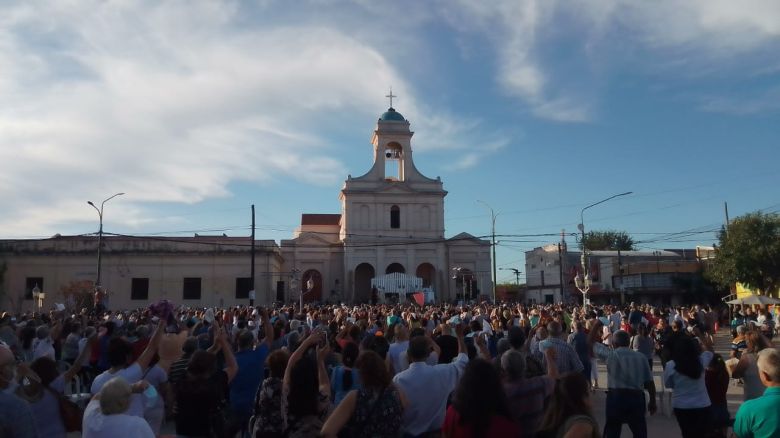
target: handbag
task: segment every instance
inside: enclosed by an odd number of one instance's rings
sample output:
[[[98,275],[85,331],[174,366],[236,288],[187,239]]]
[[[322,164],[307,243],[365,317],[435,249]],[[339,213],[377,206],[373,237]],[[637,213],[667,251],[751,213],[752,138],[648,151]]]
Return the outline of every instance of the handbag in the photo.
[[[60,393],[54,390],[47,385],[43,387],[50,392],[58,400],[59,410],[66,432],[78,432],[82,431],[83,410],[75,403]]]

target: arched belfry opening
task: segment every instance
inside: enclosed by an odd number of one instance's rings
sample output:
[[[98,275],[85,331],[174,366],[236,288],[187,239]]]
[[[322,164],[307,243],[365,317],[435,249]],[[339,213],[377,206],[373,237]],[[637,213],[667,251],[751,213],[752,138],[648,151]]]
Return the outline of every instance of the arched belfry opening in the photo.
[[[385,147],[384,153],[385,157],[385,179],[391,181],[404,181],[404,157],[403,148],[398,142],[390,142]]]

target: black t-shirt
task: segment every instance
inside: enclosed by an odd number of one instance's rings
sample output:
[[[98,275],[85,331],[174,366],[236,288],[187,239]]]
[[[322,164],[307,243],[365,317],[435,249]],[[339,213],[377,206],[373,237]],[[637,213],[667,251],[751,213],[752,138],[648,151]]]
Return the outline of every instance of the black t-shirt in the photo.
[[[221,406],[223,402],[228,399],[229,389],[227,374],[223,370],[219,370],[206,379],[198,379],[188,376],[177,385],[176,392],[176,398],[177,408],[175,420],[177,434],[191,436],[209,436],[211,428],[211,417]]]

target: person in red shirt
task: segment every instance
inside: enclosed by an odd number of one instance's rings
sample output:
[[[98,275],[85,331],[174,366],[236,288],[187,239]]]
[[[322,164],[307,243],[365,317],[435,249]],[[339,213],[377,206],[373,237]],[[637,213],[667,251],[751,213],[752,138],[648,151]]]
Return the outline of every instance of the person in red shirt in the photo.
[[[629,322],[629,318],[627,316],[623,316],[620,329],[627,332],[628,333],[634,333],[632,327]]]
[[[463,376],[455,391],[453,403],[447,410],[442,430],[443,437],[452,438],[491,437],[495,436],[508,437],[517,437],[520,432],[518,425],[511,420],[506,399],[498,372],[492,364],[482,359],[473,359],[467,366]]]

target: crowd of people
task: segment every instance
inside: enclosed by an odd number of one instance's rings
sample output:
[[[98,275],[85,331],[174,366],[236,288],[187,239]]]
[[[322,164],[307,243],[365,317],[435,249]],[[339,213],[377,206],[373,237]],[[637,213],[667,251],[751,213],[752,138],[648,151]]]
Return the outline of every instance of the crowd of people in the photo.
[[[193,309],[162,302],[143,309],[111,311],[101,308],[72,313],[61,311],[1,315],[0,328],[0,437],[64,437],[70,431],[81,431],[84,437],[159,437],[166,426],[181,437],[598,437],[618,437],[625,423],[636,438],[647,436],[646,414],[657,412],[653,359],[661,361],[661,383],[672,391],[672,406],[682,437],[724,436],[730,426],[738,437],[780,436],[780,352],[771,344],[774,322],[766,311],[739,313],[729,358],[714,353],[712,336],[718,324],[729,320],[710,307],[660,308],[647,305],[609,306],[494,304],[321,305]],[[725,400],[731,378],[740,379],[746,399],[733,420]],[[606,384],[606,423],[600,425],[593,413],[592,393]],[[607,382],[598,382],[598,362],[606,364]]]

